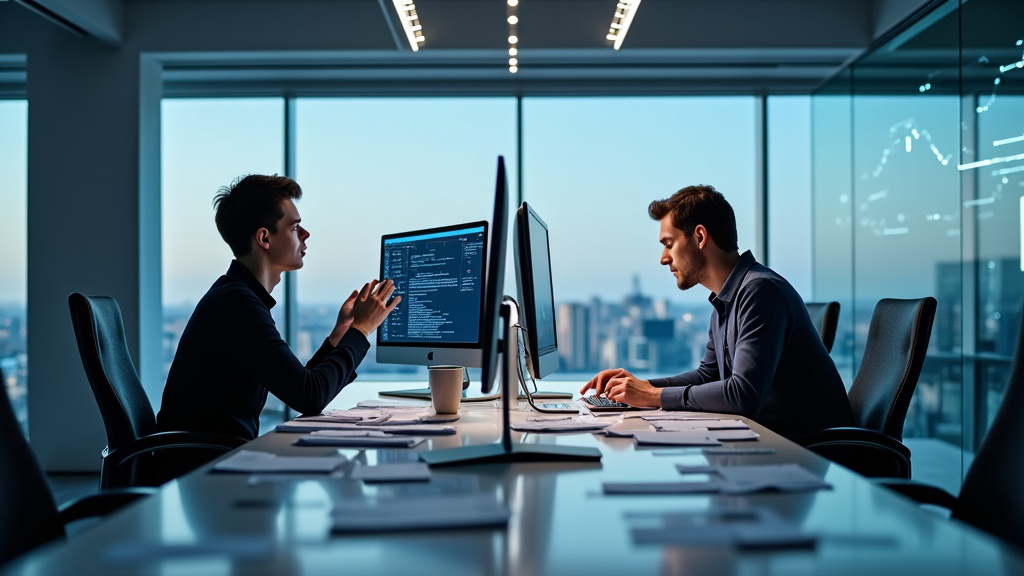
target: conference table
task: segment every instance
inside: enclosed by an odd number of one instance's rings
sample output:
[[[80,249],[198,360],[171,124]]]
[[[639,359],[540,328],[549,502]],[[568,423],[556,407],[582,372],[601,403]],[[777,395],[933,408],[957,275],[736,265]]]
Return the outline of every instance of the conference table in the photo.
[[[415,461],[417,451],[498,442],[502,433],[497,402],[463,403],[456,435],[435,437],[414,448],[364,449],[296,446],[297,434],[267,431],[242,448],[284,455],[346,455],[343,467],[329,474],[238,474],[211,472],[212,463],[159,488],[158,492],[120,510],[73,538],[39,548],[4,568],[4,574],[121,574],[170,576],[180,574],[399,574],[490,575],[669,574],[743,575],[1024,574],[1024,559],[1018,550],[984,533],[930,511],[808,451],[748,419],[743,420],[761,437],[742,445],[773,448],[774,454],[706,454],[699,448],[643,448],[630,438],[584,433],[512,432],[515,442],[597,447],[603,456],[599,463],[521,463],[433,467],[429,481],[371,484],[349,477],[354,465]],[[480,528],[407,530],[340,534],[332,531],[331,510],[341,503],[413,496],[455,496],[487,493],[506,505],[511,514],[506,526]],[[613,495],[604,493],[605,482],[680,481],[677,464],[729,466],[794,462],[826,480],[830,489],[742,494]],[[765,510],[812,538],[805,543],[756,546],[700,538],[700,519],[719,511]],[[688,537],[673,542],[673,528],[665,528],[668,541],[651,543],[636,537],[638,527],[673,523],[673,518],[696,519],[685,527]],[[348,408],[397,383],[355,382],[332,403],[333,408]],[[640,418],[625,418],[616,426],[646,429],[650,425]],[[537,415],[523,404],[511,413],[513,422]],[[547,389],[579,390],[578,383],[545,383]]]

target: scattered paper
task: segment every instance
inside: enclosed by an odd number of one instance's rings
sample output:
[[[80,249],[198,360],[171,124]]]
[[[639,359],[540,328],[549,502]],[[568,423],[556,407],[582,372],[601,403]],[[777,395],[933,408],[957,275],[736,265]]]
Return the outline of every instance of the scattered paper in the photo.
[[[350,477],[367,483],[396,482],[429,481],[431,476],[429,465],[422,462],[399,462],[397,463],[388,463],[369,466],[358,464],[352,471]]]
[[[330,431],[379,431],[389,434],[422,435],[454,435],[458,430],[456,426],[435,423],[415,422],[411,421],[399,422],[390,421],[370,424],[358,423],[323,422],[309,422],[294,420],[277,425],[276,430],[280,432],[307,432]]]
[[[561,432],[578,431],[599,430],[612,424],[612,422],[606,421],[601,421],[594,417],[589,415],[577,415],[566,418],[557,418],[551,419],[516,422],[510,424],[511,428],[518,431],[545,432]]]
[[[602,485],[604,494],[636,494],[640,495],[649,494],[712,494],[721,492],[721,482],[713,480],[709,481],[678,481],[656,482],[606,482]]]
[[[472,494],[468,495],[397,498],[373,501],[362,500],[342,501],[332,511],[332,530],[339,533],[381,531],[506,526],[510,517],[510,511],[491,494]]]
[[[320,456],[281,456],[268,452],[245,450],[239,450],[214,465],[213,470],[225,472],[259,473],[266,472],[289,472],[300,473],[304,472],[329,473],[342,465],[347,459],[342,455]]]
[[[747,441],[759,439],[760,434],[749,429],[728,429],[726,430],[709,430],[707,433],[720,442]]]
[[[706,420],[657,420],[651,421],[651,425],[658,431],[675,431],[701,429],[708,430],[746,430],[750,428],[746,423],[740,420],[730,420],[708,419]]]
[[[766,491],[778,491],[787,492],[826,489],[830,489],[831,485],[815,474],[795,463],[775,464],[726,466],[720,466],[717,473],[723,480],[723,493],[733,494]]]
[[[373,430],[319,430],[298,438],[295,444],[305,446],[371,447],[413,447],[423,442],[426,438],[422,436],[395,435]]]
[[[641,413],[640,417],[647,421],[670,420],[684,421],[691,420],[719,420],[719,417],[713,416],[698,412],[686,411],[659,411],[648,413]]]
[[[633,432],[634,440],[637,445],[667,445],[690,446],[712,446],[719,445],[720,441],[711,435],[710,431],[702,430],[686,430],[673,432],[641,431]]]
[[[631,525],[631,533],[635,544],[731,544],[741,548],[809,547],[816,544],[817,536],[803,532],[798,524],[780,517],[767,507],[735,510],[723,509],[696,512],[636,513],[626,515],[627,523]]]

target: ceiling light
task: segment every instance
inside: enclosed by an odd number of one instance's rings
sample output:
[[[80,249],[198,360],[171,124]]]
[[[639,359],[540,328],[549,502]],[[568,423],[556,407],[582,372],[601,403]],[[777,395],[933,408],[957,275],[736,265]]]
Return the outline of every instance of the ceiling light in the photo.
[[[509,56],[508,63],[508,69],[510,73],[514,74],[518,72],[518,50],[517,46],[518,42],[518,25],[519,19],[516,13],[519,0],[507,0],[506,20],[508,24],[508,52]]]
[[[641,0],[619,0],[616,6],[616,10],[610,25],[607,39],[613,42],[613,49],[619,50],[624,40]]]
[[[420,45],[425,40],[413,0],[392,0],[397,12],[403,29],[409,42],[412,51],[418,51]]]

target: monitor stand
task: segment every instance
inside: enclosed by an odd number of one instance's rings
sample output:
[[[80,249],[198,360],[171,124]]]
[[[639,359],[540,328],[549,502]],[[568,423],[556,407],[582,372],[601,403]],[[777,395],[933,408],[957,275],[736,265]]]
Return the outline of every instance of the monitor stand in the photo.
[[[509,353],[511,336],[511,305],[503,301],[501,311],[501,333],[505,336],[499,343],[499,348],[502,352],[499,361],[499,390],[502,400],[502,437],[500,443],[464,446],[448,449],[419,452],[419,458],[431,466],[464,465],[477,464],[531,462],[598,462],[602,456],[598,448],[569,446],[513,443],[511,437],[510,420],[511,398],[516,387],[512,386],[512,366],[517,357]]]

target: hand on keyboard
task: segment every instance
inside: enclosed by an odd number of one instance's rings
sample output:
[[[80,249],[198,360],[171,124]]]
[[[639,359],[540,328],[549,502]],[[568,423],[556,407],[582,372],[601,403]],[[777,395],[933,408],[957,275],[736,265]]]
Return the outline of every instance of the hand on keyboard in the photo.
[[[627,408],[631,406],[625,403],[613,401],[603,396],[585,396],[581,398],[588,405],[601,408]]]

